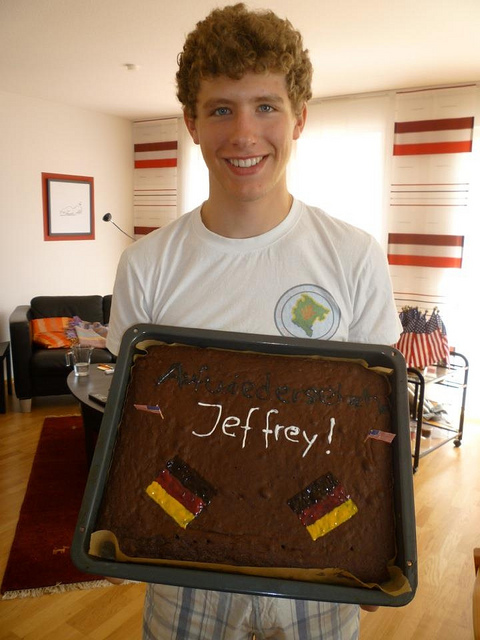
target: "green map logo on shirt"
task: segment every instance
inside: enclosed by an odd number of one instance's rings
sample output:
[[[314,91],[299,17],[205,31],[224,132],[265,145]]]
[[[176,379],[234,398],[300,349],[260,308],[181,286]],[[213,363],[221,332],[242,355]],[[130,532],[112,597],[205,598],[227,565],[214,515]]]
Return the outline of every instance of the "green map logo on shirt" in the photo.
[[[330,339],[336,333],[340,320],[340,311],[336,302],[326,290],[316,285],[304,284],[290,289],[282,295],[275,308],[275,323],[281,335],[317,339]]]
[[[292,322],[305,332],[308,337],[313,337],[313,326],[315,322],[322,322],[330,312],[330,310],[321,304],[318,304],[310,295],[304,294],[298,299],[292,311]]]

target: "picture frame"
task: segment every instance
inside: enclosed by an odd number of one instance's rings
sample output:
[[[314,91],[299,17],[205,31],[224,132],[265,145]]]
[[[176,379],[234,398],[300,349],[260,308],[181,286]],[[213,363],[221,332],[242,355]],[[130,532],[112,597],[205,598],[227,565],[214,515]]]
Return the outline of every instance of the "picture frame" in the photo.
[[[49,173],[42,173],[42,184],[44,227],[44,241],[91,240],[95,239],[94,218],[94,177]]]

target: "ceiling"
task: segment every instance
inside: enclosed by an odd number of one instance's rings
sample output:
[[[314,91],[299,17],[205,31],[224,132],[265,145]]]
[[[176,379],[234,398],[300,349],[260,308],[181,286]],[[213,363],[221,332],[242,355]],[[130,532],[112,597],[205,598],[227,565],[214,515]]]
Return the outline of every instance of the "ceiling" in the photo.
[[[226,3],[209,0],[0,0],[0,90],[67,104],[136,120],[179,114],[180,108],[175,96],[176,59],[186,35],[211,9]],[[314,67],[313,96],[317,98],[391,89],[454,84],[480,80],[480,0],[267,0],[251,0],[246,3],[251,7],[267,7],[290,20],[302,33]],[[127,70],[126,64],[138,65],[138,70]]]

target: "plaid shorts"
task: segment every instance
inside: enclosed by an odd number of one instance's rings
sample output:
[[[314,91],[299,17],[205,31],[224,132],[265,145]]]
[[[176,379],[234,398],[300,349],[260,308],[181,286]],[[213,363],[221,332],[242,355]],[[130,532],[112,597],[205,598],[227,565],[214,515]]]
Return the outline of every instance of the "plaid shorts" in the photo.
[[[143,640],[253,640],[345,640],[353,640],[359,638],[359,606],[340,604],[246,595],[158,585],[147,585],[143,625]]]

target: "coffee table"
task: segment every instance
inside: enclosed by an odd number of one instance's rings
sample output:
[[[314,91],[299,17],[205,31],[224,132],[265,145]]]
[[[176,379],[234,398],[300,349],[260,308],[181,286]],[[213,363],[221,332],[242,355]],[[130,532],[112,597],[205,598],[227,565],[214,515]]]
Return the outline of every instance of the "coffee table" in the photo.
[[[74,370],[67,376],[67,386],[74,397],[79,401],[81,410],[85,435],[85,446],[88,465],[90,466],[92,460],[95,447],[96,436],[99,431],[103,417],[104,411],[104,406],[90,399],[88,395],[93,393],[108,396],[113,376],[112,374],[108,375],[102,370],[98,369],[98,364],[90,364],[89,376],[75,376]]]

